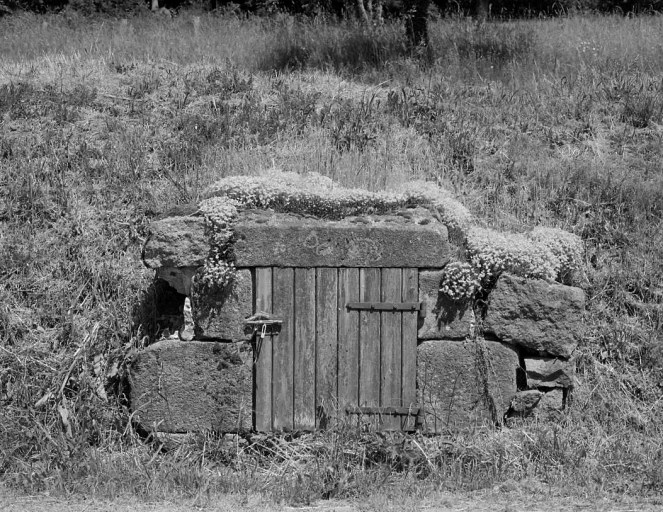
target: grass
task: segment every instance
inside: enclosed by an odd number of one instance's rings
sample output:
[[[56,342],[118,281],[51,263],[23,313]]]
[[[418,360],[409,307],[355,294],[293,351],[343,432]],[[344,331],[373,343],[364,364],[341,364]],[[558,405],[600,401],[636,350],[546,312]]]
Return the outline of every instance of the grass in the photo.
[[[0,479],[25,491],[87,492],[103,496],[130,493],[149,499],[175,495],[203,497],[215,492],[259,492],[276,501],[299,505],[319,498],[364,496],[382,489],[423,495],[440,489],[477,489],[532,479],[571,493],[659,494],[663,486],[661,409],[663,297],[663,81],[663,17],[575,17],[477,25],[462,19],[438,20],[431,25],[431,48],[423,55],[404,45],[402,27],[394,23],[370,35],[351,22],[302,21],[283,16],[241,19],[230,16],[199,16],[185,13],[171,20],[147,18],[89,20],[70,12],[60,16],[17,16],[0,21]],[[124,363],[153,337],[159,320],[155,317],[150,273],[141,265],[140,254],[150,220],[169,207],[197,200],[205,186],[224,175],[256,173],[272,167],[325,174],[344,184],[376,190],[394,188],[413,178],[433,179],[450,189],[489,226],[518,231],[533,225],[558,226],[582,235],[587,247],[588,331],[579,350],[579,376],[572,406],[559,424],[515,422],[507,429],[435,439],[363,434],[345,428],[291,439],[259,436],[241,442],[202,435],[159,452],[159,443],[143,443],[132,428],[124,392]]]

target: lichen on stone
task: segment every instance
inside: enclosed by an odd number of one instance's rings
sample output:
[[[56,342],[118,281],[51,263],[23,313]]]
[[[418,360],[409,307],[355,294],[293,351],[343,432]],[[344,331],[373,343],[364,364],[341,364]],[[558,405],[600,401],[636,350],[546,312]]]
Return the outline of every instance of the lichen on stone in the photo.
[[[232,222],[237,214],[237,208],[272,209],[277,212],[305,214],[331,220],[357,215],[392,213],[402,208],[419,206],[427,208],[435,217],[447,226],[459,245],[465,245],[465,262],[457,262],[449,266],[440,290],[455,300],[467,299],[495,280],[503,271],[524,277],[569,282],[572,275],[582,266],[582,242],[576,235],[554,228],[536,228],[527,234],[505,233],[477,226],[472,214],[447,191],[430,182],[414,181],[403,185],[398,192],[371,192],[366,190],[341,187],[329,178],[315,173],[302,174],[271,170],[260,176],[234,176],[223,178],[205,190],[201,210],[210,228],[210,241],[212,248],[208,262],[210,279],[225,278],[233,272],[225,267],[232,236]]]

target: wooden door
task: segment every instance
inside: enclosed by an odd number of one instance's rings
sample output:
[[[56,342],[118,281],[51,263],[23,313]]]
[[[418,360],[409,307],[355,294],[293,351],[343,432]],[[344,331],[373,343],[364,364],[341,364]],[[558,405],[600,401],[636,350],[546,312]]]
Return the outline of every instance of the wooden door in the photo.
[[[274,336],[256,337],[254,394],[255,428],[260,431],[281,430],[309,430],[326,427],[331,421],[343,419],[355,422],[358,417],[378,429],[393,430],[412,428],[418,409],[416,402],[416,346],[418,307],[418,269],[406,268],[273,268],[255,269],[255,312],[265,312],[283,321],[280,333]]]

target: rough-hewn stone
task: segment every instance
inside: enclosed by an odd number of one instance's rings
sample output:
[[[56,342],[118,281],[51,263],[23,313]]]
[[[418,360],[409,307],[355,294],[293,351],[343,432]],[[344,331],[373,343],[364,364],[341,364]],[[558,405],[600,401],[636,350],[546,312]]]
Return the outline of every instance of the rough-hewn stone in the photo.
[[[536,390],[527,390],[525,391],[521,391],[516,394],[511,401],[510,412],[521,414],[528,414],[534,409],[544,394],[542,391]]]
[[[209,252],[209,244],[204,231],[204,218],[195,216],[171,216],[152,222],[150,226],[150,234],[143,251],[143,261],[148,268],[171,267],[197,267],[202,265]]]
[[[493,341],[473,341],[427,340],[418,346],[418,358],[417,379],[421,402],[425,410],[424,421],[424,430],[431,432],[464,429],[493,424],[501,421],[508,409],[512,398],[516,392],[516,373],[519,362],[518,354],[512,347]]]
[[[421,268],[440,267],[447,263],[454,249],[448,242],[447,228],[429,215],[424,217],[423,208],[413,212],[405,212],[401,215],[352,217],[337,221],[327,221],[306,216],[258,210],[242,210],[233,224],[235,265],[239,267],[274,266],[308,267],[317,266],[356,267],[394,267],[406,265]],[[203,218],[198,216],[173,216],[154,221],[151,226],[149,238],[144,249],[144,262],[149,268],[170,267],[196,267],[202,265],[209,252],[209,247]]]
[[[336,267],[397,267],[404,266],[426,268],[433,266],[442,267],[450,258],[451,250],[446,229],[441,223],[433,222],[422,225],[400,216],[365,217],[348,219],[340,221],[327,221],[301,216],[254,211],[243,213],[233,226],[235,235],[234,253],[237,267],[273,266],[298,267],[331,266]]]
[[[183,267],[179,268],[175,267],[158,267],[156,273],[156,278],[164,280],[179,293],[183,295],[190,296],[191,294],[191,281],[198,268],[196,267]]]
[[[527,385],[531,388],[541,387],[562,388],[569,388],[573,387],[575,368],[575,359],[566,360],[557,358],[525,358],[524,362],[527,379]]]
[[[525,348],[539,354],[566,357],[570,357],[582,335],[582,318],[586,296],[581,289],[541,280],[532,280],[507,274],[503,274],[499,279],[495,288],[490,295],[484,326],[486,332],[495,334],[502,341]]]
[[[137,420],[145,429],[166,432],[181,432],[210,430],[231,432],[250,429],[252,421],[252,349],[249,343],[184,342],[173,340],[165,340],[152,345],[140,353],[132,364],[130,372],[131,392],[131,406]]]
[[[509,412],[509,417],[534,417],[545,421],[557,419],[561,415],[564,408],[564,393],[562,389],[555,389],[547,392],[543,392],[538,390],[530,390],[518,392],[513,398]]]
[[[247,269],[237,270],[235,278],[228,286],[222,287],[205,285],[201,277],[203,269],[194,277],[192,287],[192,310],[195,335],[197,339],[231,340],[232,341],[249,340],[252,335],[244,333],[244,320],[252,315],[252,305],[253,297],[251,272]]]
[[[423,302],[426,314],[420,321],[418,336],[419,340],[442,339],[463,339],[473,334],[475,318],[470,301],[455,301],[439,291],[443,270],[435,271],[420,271],[419,276],[419,300]]]

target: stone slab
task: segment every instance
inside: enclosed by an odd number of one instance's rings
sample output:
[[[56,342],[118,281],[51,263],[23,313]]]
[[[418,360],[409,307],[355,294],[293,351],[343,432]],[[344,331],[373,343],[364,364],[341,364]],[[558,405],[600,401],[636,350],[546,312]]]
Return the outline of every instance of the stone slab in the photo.
[[[176,340],[165,340],[153,344],[137,355],[130,368],[131,407],[137,421],[147,430],[176,433],[199,431],[236,432],[252,428],[252,346],[248,343],[183,342]]]
[[[572,388],[574,384],[575,364],[575,359],[568,360],[557,358],[525,358],[524,362],[527,379],[527,386],[530,388],[544,387],[555,388]]]
[[[495,289],[490,293],[487,312],[484,324],[485,332],[493,334],[504,342],[522,347],[535,354],[566,357],[570,357],[581,338],[583,331],[583,314],[585,303],[585,294],[581,289],[541,280],[527,279],[503,273],[498,280]]]
[[[420,321],[418,340],[446,339],[464,339],[473,334],[475,322],[471,301],[455,301],[439,291],[440,285],[443,275],[443,270],[419,272],[419,300],[423,302],[426,314]]]
[[[249,341],[253,334],[244,334],[244,323],[247,318],[252,315],[253,305],[253,289],[251,272],[246,269],[237,270],[235,278],[232,283],[224,287],[205,285],[202,279],[203,270],[201,268],[193,279],[191,290],[192,310],[195,338],[202,340]]]
[[[490,426],[500,422],[508,410],[513,396],[517,393],[516,376],[519,360],[517,352],[510,346],[494,341],[476,341],[427,340],[418,346],[418,357],[417,380],[420,402],[425,410],[423,424],[424,431],[438,433],[471,429]]]
[[[202,266],[209,252],[209,245],[208,240],[205,236],[205,223],[203,217],[193,216],[172,216],[153,221],[150,226],[150,233],[143,250],[143,261],[148,268],[171,267],[197,267]]]
[[[301,216],[254,211],[243,213],[234,225],[236,239],[234,250],[237,267],[279,266],[284,267],[314,267],[318,266],[339,267],[417,267],[424,268],[444,266],[450,258],[451,251],[446,228],[437,222],[432,222],[422,225],[400,216],[370,217],[355,218],[338,221],[327,221]]]
[[[235,266],[242,267],[278,266],[285,267],[414,267],[427,268],[444,266],[456,249],[449,243],[447,228],[429,214],[425,216],[417,211],[424,209],[414,209],[416,213],[406,212],[402,215],[371,215],[328,221],[306,216],[261,210],[241,210],[233,225]],[[203,217],[191,215],[167,217],[152,222],[149,237],[144,248],[143,259],[148,268],[171,267],[197,267],[202,265],[209,253],[209,241],[205,234],[205,223]]]

